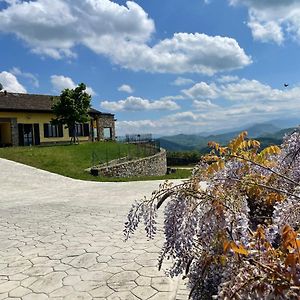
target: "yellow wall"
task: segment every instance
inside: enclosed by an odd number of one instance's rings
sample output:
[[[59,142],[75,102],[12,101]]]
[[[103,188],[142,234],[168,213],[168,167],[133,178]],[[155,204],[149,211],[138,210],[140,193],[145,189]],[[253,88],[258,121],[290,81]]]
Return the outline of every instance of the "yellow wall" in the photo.
[[[50,123],[51,119],[55,116],[53,114],[47,113],[34,113],[14,112],[0,112],[0,118],[15,118],[17,119],[17,123],[30,124],[38,123],[39,124],[40,136],[40,141],[41,143],[50,142],[55,142],[68,141],[70,140],[69,133],[68,129],[63,128],[63,137],[47,138],[44,137],[44,129],[43,124],[46,123]],[[81,141],[88,141],[89,137],[79,137],[80,142]]]
[[[1,143],[6,144],[10,144],[12,143],[11,138],[11,132],[10,123],[0,123],[1,139]]]

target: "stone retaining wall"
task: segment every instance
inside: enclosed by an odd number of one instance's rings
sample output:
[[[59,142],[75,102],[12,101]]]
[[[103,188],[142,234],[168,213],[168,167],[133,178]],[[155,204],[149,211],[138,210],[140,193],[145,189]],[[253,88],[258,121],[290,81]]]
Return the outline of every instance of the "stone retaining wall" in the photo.
[[[166,152],[164,149],[160,149],[160,152],[152,156],[140,159],[119,163],[113,162],[113,164],[103,165],[92,167],[90,170],[91,174],[95,176],[118,177],[148,176],[161,176],[166,174],[167,168]]]

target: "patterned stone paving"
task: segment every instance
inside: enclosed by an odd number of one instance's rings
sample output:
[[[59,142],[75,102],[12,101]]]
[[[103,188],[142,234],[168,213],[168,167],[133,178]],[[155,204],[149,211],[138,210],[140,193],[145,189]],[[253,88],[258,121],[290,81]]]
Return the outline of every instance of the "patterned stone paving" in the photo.
[[[129,241],[124,242],[122,232],[126,214],[133,200],[151,192],[160,183],[154,182],[106,183],[84,182],[70,179],[4,160],[0,160],[0,299],[42,300],[47,299],[65,300],[88,299],[125,300],[143,299],[160,300],[182,300],[188,298],[188,293],[182,281],[178,278],[172,279],[165,276],[164,271],[157,271],[157,259],[162,241],[162,233],[153,241],[147,241],[141,228]]]

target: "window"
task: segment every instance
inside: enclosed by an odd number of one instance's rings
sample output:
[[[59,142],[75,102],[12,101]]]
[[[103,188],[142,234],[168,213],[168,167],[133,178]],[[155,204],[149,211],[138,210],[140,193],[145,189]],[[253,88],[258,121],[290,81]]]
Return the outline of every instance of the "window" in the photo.
[[[63,127],[60,123],[60,125],[54,125],[45,123],[44,126],[44,137],[63,137]]]
[[[76,130],[77,136],[89,136],[89,124],[87,123],[83,124],[81,123],[79,124],[75,124],[75,128]],[[71,129],[69,127],[69,135],[70,137],[73,136]]]
[[[112,139],[112,132],[111,128],[107,127],[106,128],[105,127],[103,131],[104,139]]]

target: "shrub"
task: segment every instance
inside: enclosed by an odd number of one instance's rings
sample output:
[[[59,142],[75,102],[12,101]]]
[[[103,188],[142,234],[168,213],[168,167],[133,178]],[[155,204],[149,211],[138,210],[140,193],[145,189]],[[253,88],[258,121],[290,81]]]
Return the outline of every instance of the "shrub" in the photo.
[[[190,295],[191,299],[300,299],[300,236],[299,231],[300,209],[300,132],[297,131],[285,137],[282,146],[271,146],[259,152],[260,143],[255,140],[247,140],[245,131],[229,143],[227,147],[222,147],[216,143],[209,143],[213,150],[201,159],[189,180],[177,185],[167,182],[161,185],[150,197],[134,203],[129,213],[124,232],[126,239],[135,231],[143,218],[147,237],[153,238],[156,232],[156,218],[158,209],[164,205],[164,233],[165,239],[158,263],[159,269],[164,260],[172,258],[174,263],[169,272],[170,276],[184,275],[189,278]]]
[[[167,155],[167,164],[170,166],[184,166],[193,164],[194,165],[198,162],[201,157],[201,155],[200,153],[196,151],[178,152],[169,152],[168,150]]]

